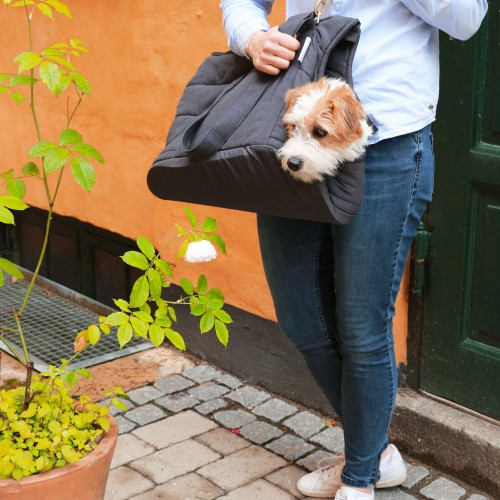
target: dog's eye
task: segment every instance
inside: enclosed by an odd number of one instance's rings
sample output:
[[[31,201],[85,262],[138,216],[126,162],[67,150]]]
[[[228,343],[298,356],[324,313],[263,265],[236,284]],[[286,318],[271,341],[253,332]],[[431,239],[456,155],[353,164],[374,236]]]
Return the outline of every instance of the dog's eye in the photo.
[[[327,134],[327,132],[323,129],[319,128],[315,128],[313,131],[313,136],[317,138],[322,138],[326,136]]]

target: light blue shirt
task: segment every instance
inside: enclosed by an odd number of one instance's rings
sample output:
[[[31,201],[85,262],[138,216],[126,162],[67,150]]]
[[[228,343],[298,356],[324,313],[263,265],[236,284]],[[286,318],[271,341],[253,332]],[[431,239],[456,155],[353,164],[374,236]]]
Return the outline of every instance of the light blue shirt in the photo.
[[[486,0],[328,0],[324,15],[341,15],[359,19],[361,23],[361,36],[354,60],[353,69],[354,88],[369,116],[378,129],[370,141],[374,142],[419,130],[435,120],[439,89],[439,46],[438,31],[442,30],[453,38],[465,40],[471,37],[478,29],[486,13],[488,5]],[[221,0],[224,27],[227,33],[230,50],[245,56],[245,45],[250,34],[257,30],[269,30],[267,17],[275,0]],[[316,0],[287,0],[287,17],[312,11]]]

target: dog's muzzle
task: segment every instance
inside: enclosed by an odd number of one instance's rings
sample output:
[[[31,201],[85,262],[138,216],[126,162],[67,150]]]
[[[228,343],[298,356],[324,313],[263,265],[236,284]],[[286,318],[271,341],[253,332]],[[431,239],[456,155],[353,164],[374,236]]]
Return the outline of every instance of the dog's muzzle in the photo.
[[[290,170],[296,172],[302,169],[304,164],[303,160],[301,158],[297,157],[290,157],[287,161],[287,165]]]

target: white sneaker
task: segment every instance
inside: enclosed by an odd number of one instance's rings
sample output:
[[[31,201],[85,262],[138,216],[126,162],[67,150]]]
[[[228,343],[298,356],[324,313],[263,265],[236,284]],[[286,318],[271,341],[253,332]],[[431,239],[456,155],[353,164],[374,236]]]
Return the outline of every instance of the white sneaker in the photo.
[[[336,492],[335,500],[374,500],[374,493],[373,488],[370,493],[365,493],[361,492],[349,487],[343,486]]]
[[[400,485],[406,480],[407,474],[406,468],[402,456],[394,445],[390,444],[389,447],[392,451],[391,455],[381,460],[380,467],[380,478],[375,487],[379,489],[392,487]]]
[[[339,453],[331,458],[327,458],[318,462],[318,470],[305,475],[297,481],[297,488],[303,495],[315,498],[333,498],[341,485],[341,481],[340,477],[345,463],[344,453]],[[380,478],[375,487],[380,489],[396,486],[401,484],[406,480],[407,474],[405,465],[399,452],[395,446],[391,444],[390,447],[392,452],[390,456],[382,460],[380,466]]]

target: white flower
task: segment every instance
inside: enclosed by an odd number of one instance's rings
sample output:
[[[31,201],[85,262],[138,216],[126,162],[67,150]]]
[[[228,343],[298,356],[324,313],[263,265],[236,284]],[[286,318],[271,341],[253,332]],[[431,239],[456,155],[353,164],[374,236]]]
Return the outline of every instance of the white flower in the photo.
[[[207,262],[213,260],[217,257],[217,252],[215,248],[212,243],[207,240],[200,240],[202,241],[190,242],[188,245],[187,250],[184,256],[184,261],[192,263]]]

